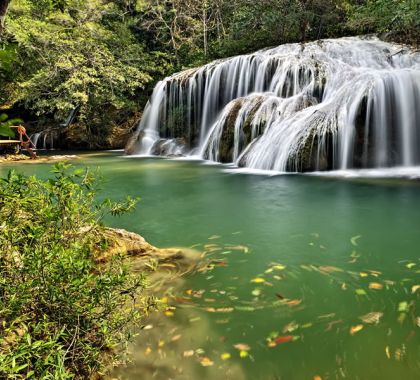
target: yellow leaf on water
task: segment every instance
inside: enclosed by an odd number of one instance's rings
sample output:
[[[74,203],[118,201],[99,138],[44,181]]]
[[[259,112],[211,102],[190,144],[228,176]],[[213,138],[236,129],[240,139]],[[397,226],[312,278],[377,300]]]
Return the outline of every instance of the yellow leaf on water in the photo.
[[[379,283],[374,282],[370,282],[372,283],[369,283],[369,287],[370,289],[374,289],[379,290],[383,288],[383,285]]]
[[[152,351],[153,350],[149,347],[147,347],[145,351],[145,355],[149,355]]]
[[[253,279],[250,281],[253,283],[264,283],[265,281],[265,279],[258,277]]]
[[[364,272],[361,272],[359,273],[360,277],[367,277],[368,275],[368,274]]]
[[[221,357],[222,360],[227,360],[231,358],[231,354],[226,352],[224,353],[222,353],[220,357]]]
[[[243,350],[244,351],[240,351],[240,357],[243,358],[247,357],[249,355],[247,351]]]
[[[315,375],[313,379],[314,380],[322,380],[321,376],[317,375]]]
[[[385,352],[388,359],[392,358],[391,357],[390,353],[389,346],[386,346],[385,348]]]
[[[350,334],[353,335],[363,329],[364,326],[362,324],[358,324],[360,325],[352,326],[350,329]]]
[[[174,316],[174,313],[173,312],[168,310],[167,312],[166,310],[164,314],[168,317],[170,317]]]
[[[159,340],[158,345],[159,348],[162,348],[165,344],[166,343],[162,340]]]
[[[414,293],[419,289],[420,289],[420,285],[413,285],[411,289],[411,292]]]

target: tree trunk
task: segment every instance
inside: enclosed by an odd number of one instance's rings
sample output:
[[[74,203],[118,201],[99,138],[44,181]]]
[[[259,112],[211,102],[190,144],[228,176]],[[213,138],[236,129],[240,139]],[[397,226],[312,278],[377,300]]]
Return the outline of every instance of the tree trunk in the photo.
[[[11,0],[0,0],[0,33],[3,31],[5,22],[6,14]]]

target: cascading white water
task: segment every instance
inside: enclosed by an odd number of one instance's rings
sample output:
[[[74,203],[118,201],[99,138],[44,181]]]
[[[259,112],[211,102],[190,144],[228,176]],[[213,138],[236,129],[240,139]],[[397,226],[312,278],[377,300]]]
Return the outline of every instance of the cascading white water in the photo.
[[[241,166],[271,170],[296,171],[374,167],[407,166],[420,164],[420,54],[402,46],[381,41],[375,37],[364,38],[353,37],[318,41],[305,44],[290,44],[260,51],[252,54],[214,62],[199,68],[178,73],[157,84],[137,131],[139,143],[136,153],[147,154],[156,153],[155,144],[163,138],[170,138],[172,142],[180,141],[194,153],[199,152],[203,158],[223,162],[233,162]],[[172,146],[171,152],[178,151]]]

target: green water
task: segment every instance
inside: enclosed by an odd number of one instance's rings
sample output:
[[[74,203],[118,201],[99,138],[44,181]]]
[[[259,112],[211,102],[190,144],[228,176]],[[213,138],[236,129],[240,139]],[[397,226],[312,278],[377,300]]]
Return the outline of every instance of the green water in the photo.
[[[420,379],[419,292],[414,286],[420,283],[420,182],[400,180],[346,179],[291,175],[274,177],[226,173],[221,166],[203,165],[197,162],[119,157],[116,153],[86,156],[76,164],[99,167],[104,179],[103,196],[118,198],[126,195],[141,196],[141,202],[134,214],[108,221],[113,225],[140,233],[156,246],[194,246],[216,262],[204,271],[191,275],[177,288],[171,291],[169,299],[173,315],[152,317],[153,328],[142,332],[131,349],[133,363],[116,371],[114,376],[124,379],[315,379],[396,379]],[[45,176],[49,168],[47,164],[23,165],[0,166],[1,176],[11,167]],[[382,313],[377,323],[368,323],[359,318],[371,312]],[[270,348],[267,339],[271,332],[279,338]],[[242,352],[233,346],[242,343]]]

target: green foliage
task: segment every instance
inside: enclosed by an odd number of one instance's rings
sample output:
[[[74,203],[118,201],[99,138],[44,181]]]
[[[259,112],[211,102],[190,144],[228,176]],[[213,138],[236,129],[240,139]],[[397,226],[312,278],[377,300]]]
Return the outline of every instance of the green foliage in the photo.
[[[145,51],[144,44],[136,40],[132,31],[133,21],[126,18],[123,11],[112,2],[101,0],[81,1],[77,0],[59,1],[45,0],[41,1],[17,0],[11,4],[7,24],[7,41],[18,46],[14,63],[14,76],[1,96],[3,101],[12,104],[23,104],[25,108],[39,116],[43,115],[58,120],[63,120],[69,111],[80,105],[79,123],[88,127],[88,132],[95,134],[105,132],[121,114],[128,114],[139,109],[139,94],[153,80],[152,76],[166,72],[167,66],[165,56],[157,52]]]
[[[8,115],[3,113],[4,114],[0,114],[0,136],[2,136],[14,138],[15,136],[15,132],[10,127],[14,125],[23,123],[24,122],[20,119],[15,118],[13,119],[8,119]]]
[[[100,370],[113,359],[115,345],[126,341],[128,334],[127,325],[141,317],[134,307],[134,302],[143,302],[145,309],[150,306],[149,301],[139,294],[145,286],[145,277],[130,275],[119,256],[104,264],[95,263],[94,250],[107,245],[99,223],[105,214],[119,215],[132,209],[137,201],[130,199],[116,203],[108,200],[98,205],[95,201],[96,188],[93,175],[89,171],[79,170],[70,171],[70,165],[56,164],[52,170],[53,176],[45,181],[11,172],[0,182],[0,284],[0,378],[17,379],[58,379],[87,378],[93,373]]]
[[[360,5],[356,4],[351,7],[349,11],[349,20],[348,24],[351,29],[363,33],[391,33],[395,35],[400,35],[405,39],[401,42],[415,42],[419,43],[420,27],[420,7],[418,1],[412,0],[369,0]]]
[[[19,107],[27,110],[30,116],[45,119],[50,126],[64,119],[69,111],[80,105],[74,136],[81,136],[98,148],[114,128],[134,116],[144,105],[154,84],[163,77],[183,68],[198,66],[214,59],[246,53],[262,48],[286,43],[369,33],[387,33],[388,38],[407,43],[419,43],[420,8],[415,0],[219,0],[15,0],[10,3],[5,30],[0,37],[0,79],[2,86],[0,101],[8,107]]]

